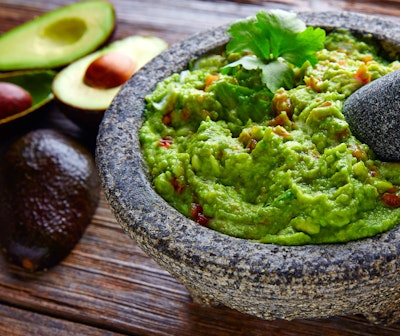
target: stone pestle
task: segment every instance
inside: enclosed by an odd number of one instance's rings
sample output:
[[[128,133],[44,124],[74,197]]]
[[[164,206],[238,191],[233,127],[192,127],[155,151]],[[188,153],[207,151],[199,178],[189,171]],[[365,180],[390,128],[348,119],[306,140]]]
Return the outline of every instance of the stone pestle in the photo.
[[[369,146],[380,160],[387,161],[400,161],[400,70],[396,70],[364,86],[348,97],[343,106],[343,113],[349,125],[352,132],[355,137]]]

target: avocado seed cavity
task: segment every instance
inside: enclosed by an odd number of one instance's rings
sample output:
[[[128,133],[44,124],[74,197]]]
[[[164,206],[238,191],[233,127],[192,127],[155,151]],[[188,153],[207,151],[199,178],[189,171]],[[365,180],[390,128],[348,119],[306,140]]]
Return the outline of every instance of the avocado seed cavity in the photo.
[[[87,32],[88,28],[84,20],[79,18],[66,18],[57,21],[46,27],[42,34],[42,39],[51,45],[54,45],[54,47],[65,46],[71,45],[79,41],[86,32]]]
[[[129,56],[118,52],[110,52],[100,56],[90,64],[86,71],[83,79],[85,84],[91,87],[101,89],[110,89],[124,84],[136,71],[136,66]]]
[[[32,97],[26,90],[19,86],[15,84],[7,82],[0,82],[0,119],[16,114],[25,110],[31,107],[33,102]]]

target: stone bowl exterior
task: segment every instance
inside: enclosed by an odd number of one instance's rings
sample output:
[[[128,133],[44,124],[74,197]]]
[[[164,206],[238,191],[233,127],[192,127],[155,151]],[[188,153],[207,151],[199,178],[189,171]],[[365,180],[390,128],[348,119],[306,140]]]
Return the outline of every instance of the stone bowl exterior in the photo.
[[[124,230],[139,247],[175,278],[185,285],[195,301],[207,305],[221,305],[267,320],[309,318],[326,318],[331,316],[361,314],[374,323],[390,324],[400,320],[400,227],[375,237],[344,244],[293,246],[279,246],[230,237],[201,226],[177,212],[154,191],[141,150],[138,133],[144,119],[144,97],[155,88],[156,83],[170,75],[186,68],[190,60],[226,44],[228,39],[225,32],[228,26],[223,26],[204,32],[176,44],[146,65],[125,84],[106,113],[99,129],[96,152],[96,161],[105,195],[113,213]],[[372,33],[388,51],[400,55],[400,23],[376,17],[346,12],[300,12],[299,16],[308,24],[325,28],[346,27],[356,31]]]

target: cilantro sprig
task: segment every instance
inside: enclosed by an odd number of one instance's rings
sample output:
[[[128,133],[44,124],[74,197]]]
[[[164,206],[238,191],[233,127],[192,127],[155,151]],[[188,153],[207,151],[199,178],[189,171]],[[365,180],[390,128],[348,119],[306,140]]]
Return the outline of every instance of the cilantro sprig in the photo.
[[[240,65],[248,70],[261,69],[261,78],[271,92],[275,92],[281,87],[292,88],[293,84],[294,72],[292,66],[301,67],[307,60],[312,66],[318,62],[315,53],[323,48],[325,39],[325,31],[320,28],[306,27],[305,23],[297,17],[295,13],[288,12],[281,10],[272,10],[268,12],[262,10],[254,17],[236,22],[231,25],[227,32],[231,39],[226,47],[227,52],[232,53],[242,52],[249,53],[236,61],[227,65],[225,71],[230,68],[235,67]]]

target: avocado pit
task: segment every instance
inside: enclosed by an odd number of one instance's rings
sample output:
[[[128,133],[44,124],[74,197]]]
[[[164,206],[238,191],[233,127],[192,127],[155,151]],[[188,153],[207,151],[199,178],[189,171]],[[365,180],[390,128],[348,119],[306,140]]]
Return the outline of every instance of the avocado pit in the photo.
[[[18,85],[12,83],[6,82],[0,82],[0,119],[10,116],[23,111],[31,107],[33,102],[32,95],[24,89]]]
[[[84,83],[90,87],[102,89],[110,89],[121,85],[124,83],[135,73],[136,67],[131,57],[119,52],[110,52],[102,55],[95,59],[88,67],[84,76]]]

